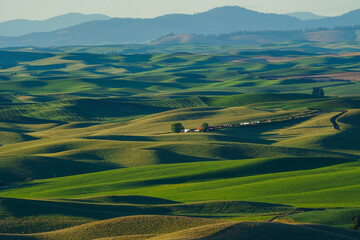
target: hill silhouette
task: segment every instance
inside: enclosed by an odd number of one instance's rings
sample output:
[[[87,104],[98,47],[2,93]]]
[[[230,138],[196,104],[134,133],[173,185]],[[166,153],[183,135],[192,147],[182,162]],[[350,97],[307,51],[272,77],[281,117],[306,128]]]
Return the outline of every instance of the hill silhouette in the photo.
[[[352,26],[360,24],[359,17],[359,10],[353,11],[338,17],[329,17],[316,20],[303,21],[294,17],[283,15],[262,13],[235,6],[227,6],[213,9],[209,11],[192,15],[182,14],[171,14],[149,19],[116,18],[103,21],[95,21],[84,23],[61,30],[43,33],[33,33],[18,37],[0,37],[0,47],[31,46],[53,46],[76,45],[98,45],[128,43],[144,43],[171,33],[178,34],[214,34],[227,33],[239,31],[281,31],[325,27]]]
[[[0,23],[0,35],[3,36],[14,37],[36,32],[47,32],[69,27],[77,25],[86,22],[102,20],[107,20],[111,18],[101,14],[92,14],[88,15],[77,13],[69,13],[62,15],[58,16],[44,20],[30,20],[20,19],[3,22]]]
[[[308,20],[312,20],[326,18],[325,16],[322,16],[314,14],[310,12],[294,12],[290,13],[286,14],[286,15],[298,18],[299,19],[304,21]]]

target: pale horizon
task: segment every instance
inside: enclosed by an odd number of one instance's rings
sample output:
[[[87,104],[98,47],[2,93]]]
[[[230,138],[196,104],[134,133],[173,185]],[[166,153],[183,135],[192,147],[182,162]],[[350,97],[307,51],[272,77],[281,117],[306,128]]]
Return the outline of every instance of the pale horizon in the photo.
[[[0,22],[18,19],[39,20],[43,20],[70,13],[95,14],[103,14],[110,17],[127,18],[151,18],[168,14],[177,13],[192,14],[200,12],[204,12],[217,7],[230,6],[237,6],[260,12],[284,14],[295,12],[310,12],[317,15],[328,16],[337,16],[356,9],[360,9],[360,1],[356,0],[345,0],[341,1],[335,0],[305,0],[301,1],[295,0],[208,0],[184,0],[180,1],[172,0],[132,0],[130,4],[127,0],[26,0],[0,0]]]

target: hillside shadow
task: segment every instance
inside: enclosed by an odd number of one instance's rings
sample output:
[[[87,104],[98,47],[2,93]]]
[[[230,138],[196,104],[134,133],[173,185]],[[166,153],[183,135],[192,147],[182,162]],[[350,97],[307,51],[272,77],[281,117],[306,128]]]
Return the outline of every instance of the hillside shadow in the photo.
[[[263,203],[232,201],[222,201],[191,203],[180,203],[164,199],[142,196],[102,196],[93,199],[110,198],[115,201],[119,200],[118,204],[111,202],[97,202],[90,199],[56,199],[56,201],[40,200],[30,200],[10,198],[0,198],[0,207],[4,210],[2,214],[6,214],[6,216],[16,217],[47,216],[58,215],[72,217],[85,217],[100,220],[124,216],[143,215],[173,215],[194,216],[197,214],[202,217],[214,217],[214,215],[230,216],[235,213],[256,213],[279,212],[289,211],[294,209],[294,207],[286,205]],[[126,204],[123,200],[127,200]]]
[[[64,122],[60,121],[53,120],[39,119],[30,117],[20,116],[12,117],[14,116],[1,116],[0,114],[0,120],[1,122],[12,123],[25,124],[38,124],[51,123],[55,123],[64,124]]]
[[[121,141],[155,141],[151,138],[142,136],[138,136],[122,135],[108,135],[106,136],[89,136],[84,138],[86,139],[103,140]]]
[[[10,68],[18,65],[19,62],[29,62],[38,60],[51,57],[55,56],[53,54],[45,53],[26,52],[14,51],[0,51],[0,64],[2,69]]]
[[[127,62],[131,63],[142,62],[149,62],[153,56],[152,54],[132,54],[130,55],[124,55],[124,61]]]
[[[27,69],[25,70],[31,71],[35,71],[48,70],[52,70],[66,68],[67,66],[67,64],[53,64],[51,65],[41,65],[39,66],[35,65],[31,65],[23,66]]]
[[[30,88],[34,88],[43,87],[48,85],[48,83],[41,81],[33,81],[29,80],[31,81],[26,81],[18,82],[20,86],[21,87]]]
[[[176,57],[170,57],[172,58],[168,58],[160,61],[157,63],[180,63],[187,62],[188,60]]]
[[[124,67],[128,72],[132,73],[136,73],[148,71],[155,70],[154,68],[148,69],[150,68],[145,68],[137,66],[126,66]]]
[[[236,85],[233,86],[235,87],[252,87],[258,85],[254,82],[244,82],[240,83]]]
[[[324,64],[327,65],[331,66],[332,65],[352,65],[360,62],[360,56],[352,56],[354,57],[341,58],[337,57],[333,57],[327,58]]]
[[[149,205],[172,204],[179,203],[179,202],[169,200],[161,198],[152,197],[136,195],[130,195],[120,196],[113,195],[109,196],[103,196],[86,198],[78,199],[72,199],[69,201],[84,202],[95,202],[102,203],[123,204],[130,204]]]
[[[274,122],[269,124],[263,125],[256,125],[245,128],[228,128],[217,131],[225,136],[232,137],[233,140],[239,139],[239,142],[266,144],[270,145],[277,142],[273,140],[264,139],[269,138],[273,136],[278,136],[275,134],[268,134],[264,135],[264,133],[281,129],[294,126],[294,125],[299,124],[308,120],[310,118],[305,118],[301,119],[284,122],[278,122],[280,123]]]
[[[228,96],[241,94],[243,93],[238,92],[220,91],[187,91],[185,92],[171,93],[171,96],[196,96],[200,95],[205,96]]]
[[[218,159],[202,157],[197,156],[193,156],[177,153],[167,149],[147,148],[144,149],[146,150],[150,150],[155,151],[157,156],[158,162],[158,164],[165,164],[184,163],[194,162],[209,161],[217,161]]]
[[[345,150],[356,151],[360,152],[360,140],[358,137],[354,137],[359,133],[360,128],[357,128],[353,127],[355,128],[344,129],[346,130],[341,130],[336,134],[325,137],[327,138],[321,139],[319,143],[326,148],[329,149]]]
[[[220,133],[223,135],[213,135],[212,137],[215,141],[226,142],[248,143],[264,144],[268,144],[269,145],[276,142],[276,141],[263,139],[258,137],[258,138],[249,138],[238,136],[233,136],[238,134],[233,132],[234,135],[230,134],[224,134],[223,132],[234,130],[238,130],[239,129],[224,129],[224,131]],[[248,135],[250,133],[248,133],[244,135]],[[241,130],[239,130],[239,132],[240,134]],[[260,135],[261,135],[261,133],[257,133]]]
[[[41,80],[47,81],[56,80],[64,80],[69,78],[65,76],[39,76],[38,79]]]
[[[176,213],[185,214],[196,214],[192,216],[207,217],[214,217],[214,215],[221,215],[225,216],[229,214],[239,213],[243,214],[244,213],[264,213],[277,212],[290,211],[295,209],[295,207],[289,205],[266,203],[260,202],[234,201],[208,201],[204,202],[189,203],[179,204],[174,204],[172,207],[175,209]],[[205,216],[210,213],[212,215]]]
[[[38,75],[70,75],[70,73],[65,71],[55,70],[50,71],[52,70],[43,72],[40,74]]]
[[[96,85],[100,87],[109,88],[137,88],[144,89],[152,86],[153,84],[145,82],[132,81],[116,79],[108,78],[103,78],[101,79],[82,79],[83,82],[91,83]]]
[[[126,80],[111,78],[102,78],[100,79],[82,79],[83,82],[94,84],[100,87],[107,88],[123,88],[140,89],[145,90],[148,88],[152,87],[173,88],[182,89],[186,89],[186,87],[176,83],[172,83],[158,82],[157,83],[151,82],[138,81]]]
[[[179,78],[175,80],[176,83],[185,84],[198,83],[196,84],[203,83],[213,83],[213,81],[209,81],[205,79],[201,79],[189,78]]]
[[[122,205],[108,204],[88,202],[50,201],[30,200],[7,198],[0,198],[0,204],[7,216],[18,217],[43,216],[56,215],[75,217],[82,217],[96,219],[100,220],[118,217],[137,215],[170,215],[172,210],[165,207],[156,206],[152,207],[151,206]]]
[[[16,160],[21,166],[22,171],[5,171],[4,168],[1,172],[0,170],[1,178],[4,182],[12,183],[15,182],[21,182],[28,178],[35,179],[44,179],[58,177],[63,177],[67,176],[91,173],[110,170],[121,168],[113,164],[100,161],[90,161],[93,159],[84,159],[88,161],[77,161],[79,158],[75,160],[50,157],[34,156],[21,155],[13,157],[14,161]],[[33,187],[31,186],[36,183],[30,183],[26,185],[25,184],[24,188]],[[55,152],[60,149],[55,149],[54,152]]]
[[[7,76],[0,76],[0,81],[7,81],[11,80],[11,78]]]
[[[110,58],[109,56],[93,54],[79,53],[73,53],[68,56],[63,57],[63,59],[68,60],[75,60],[84,62],[87,65],[93,65],[100,64],[102,65],[106,63],[119,63],[119,60],[115,60]]]
[[[12,103],[12,100],[4,97],[0,96],[0,103]]]
[[[173,74],[176,76],[186,78],[202,79],[208,78],[207,77],[207,76],[202,74],[192,73],[176,73],[178,74]]]
[[[148,106],[130,102],[113,101],[109,101],[103,100],[103,101],[92,99],[84,99],[77,101],[75,105],[65,107],[66,110],[73,113],[76,113],[78,117],[90,120],[94,118],[97,119],[100,115],[102,118],[107,117],[123,117],[143,115],[148,114],[152,114],[165,111],[170,110],[170,109],[166,107]]]
[[[179,73],[173,75],[181,78],[176,79],[175,81],[179,83],[213,83],[217,81],[207,80],[207,76],[202,74],[188,73]]]
[[[208,71],[209,67],[208,64],[207,66],[205,61],[203,64],[203,65],[197,63],[193,64],[188,65],[190,66],[182,67],[175,69],[164,70],[164,72],[173,73],[179,73],[194,70],[203,70]]]
[[[353,162],[357,160],[349,159],[325,157],[284,157],[282,158],[273,158],[262,161],[257,164],[232,168],[220,169],[215,172],[211,172],[195,174],[187,176],[163,178],[164,179],[154,179],[141,181],[141,186],[148,186],[174,184],[180,184],[190,182],[195,182],[210,181],[218,179],[226,179],[259,175],[276,173],[296,171],[303,170],[308,170],[332,166],[349,162]]]

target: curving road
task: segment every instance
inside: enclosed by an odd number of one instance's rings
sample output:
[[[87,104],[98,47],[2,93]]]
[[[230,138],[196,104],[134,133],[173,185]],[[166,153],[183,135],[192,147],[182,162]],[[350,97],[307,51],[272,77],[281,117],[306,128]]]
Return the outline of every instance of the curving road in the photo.
[[[338,124],[336,120],[341,116],[346,113],[348,112],[346,111],[341,112],[343,113],[338,114],[330,119],[331,122],[336,130],[341,130],[340,125]]]

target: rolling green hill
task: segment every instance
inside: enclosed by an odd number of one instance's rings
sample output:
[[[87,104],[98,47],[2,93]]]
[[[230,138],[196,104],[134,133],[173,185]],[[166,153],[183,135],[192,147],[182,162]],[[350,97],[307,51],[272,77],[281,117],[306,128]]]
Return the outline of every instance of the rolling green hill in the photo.
[[[313,87],[324,87],[327,94],[336,95],[354,95],[359,91],[358,56],[356,52],[347,55],[339,54],[339,50],[330,45],[323,45],[318,50],[321,54],[313,50],[304,49],[305,45],[299,46],[295,44],[277,49],[269,50],[265,47],[258,46],[246,50],[233,48],[231,53],[195,54],[190,54],[182,52],[174,53],[122,54],[111,54],[105,55],[81,52],[77,53],[39,53],[20,49],[16,51],[1,51],[0,56],[1,67],[0,72],[0,90],[11,92],[20,95],[36,95],[65,93],[88,94],[120,96],[151,96],[160,94],[166,96],[181,95],[185,96],[200,95],[247,93],[261,92],[266,93],[287,92],[310,93]],[[358,46],[354,45],[349,51],[358,51]],[[296,51],[288,51],[292,47],[297,47]],[[329,51],[325,56],[322,51]]]
[[[358,239],[358,233],[349,230],[352,226],[352,217],[360,213],[359,190],[359,177],[360,143],[358,139],[360,104],[359,89],[358,44],[344,42],[337,44],[319,44],[289,43],[276,46],[254,46],[246,48],[212,46],[165,46],[152,49],[140,45],[38,49],[7,49],[0,53],[0,239],[237,239],[280,239],[284,234],[291,239]],[[217,131],[204,132],[171,133],[170,125],[180,121],[186,129],[195,129],[206,122]],[[310,95],[314,87],[324,88],[325,96]],[[100,54],[111,50],[112,54]],[[114,53],[117,48],[122,54]]]
[[[321,105],[328,101],[334,106],[334,98],[326,98],[301,100],[309,95],[268,94],[216,97],[194,97],[182,99],[133,101],[117,99],[87,101],[90,99],[66,100],[57,100],[53,102],[10,106],[3,110],[3,119],[0,152],[2,180],[6,182],[22,181],[28,178],[35,179],[66,176],[127,167],[161,164],[258,158],[300,156],[308,156],[350,158],[357,158],[356,142],[345,147],[333,148],[333,138],[339,135],[346,139],[357,131],[356,123],[341,124],[343,131],[338,132],[329,120],[339,113],[305,109],[304,101],[311,106],[320,101]],[[273,119],[273,123],[258,127],[223,129],[216,132],[204,134],[169,134],[169,125],[175,121],[182,121],[187,128],[195,128],[205,122],[209,122],[214,125],[233,124],[247,121]],[[143,110],[165,111],[144,117],[130,116],[138,119],[127,120],[122,116],[127,111],[136,113]],[[86,111],[86,106],[96,106],[99,112]],[[297,120],[283,121],[292,116],[304,116]],[[67,119],[86,120],[82,122],[60,122]],[[273,101],[270,109],[261,102]],[[358,110],[349,110],[341,119],[351,114]],[[290,107],[294,110],[279,110],[279,106],[286,108]],[[112,111],[122,104],[126,107],[119,107],[119,113]],[[117,118],[119,122],[106,123]],[[242,106],[253,101],[254,105]],[[351,99],[356,106],[358,101]],[[96,101],[103,105],[95,105]],[[272,109],[278,104],[277,110]],[[111,115],[107,118],[106,111]],[[92,122],[94,115],[96,122]]]
[[[177,201],[231,200],[241,199],[248,201],[258,201],[294,205],[300,207],[358,207],[357,192],[358,161],[348,159],[304,158],[280,158],[266,159],[221,161],[160,165],[114,170],[84,175],[33,181],[21,188],[2,191],[2,196],[11,197],[42,198],[58,198],[131,194],[149,196]],[[333,197],[324,199],[324,194]],[[334,179],[330,183],[328,179]]]

